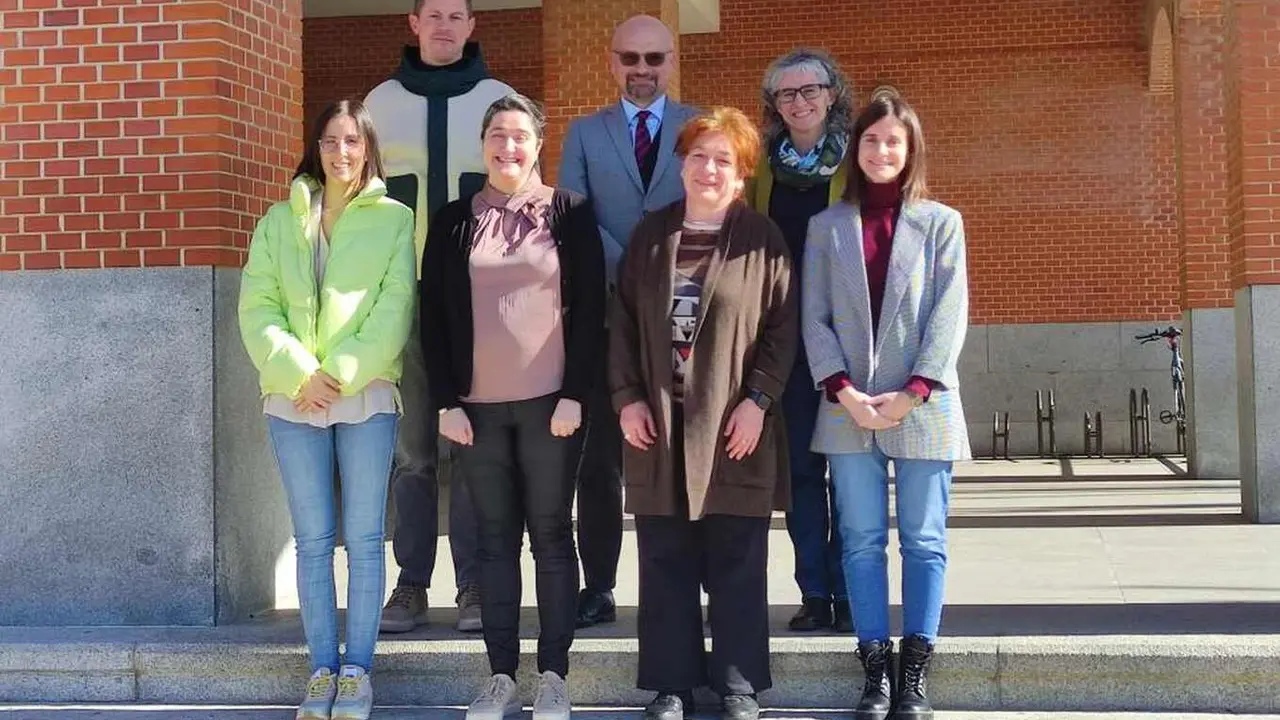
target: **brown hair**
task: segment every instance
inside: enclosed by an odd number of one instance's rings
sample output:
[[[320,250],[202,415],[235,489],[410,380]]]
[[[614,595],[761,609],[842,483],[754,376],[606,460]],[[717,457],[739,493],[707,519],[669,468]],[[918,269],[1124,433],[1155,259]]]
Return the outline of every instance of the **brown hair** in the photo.
[[[903,203],[910,203],[925,199],[928,195],[926,180],[926,151],[923,131],[917,114],[902,96],[895,91],[883,90],[875,93],[856,119],[850,140],[851,146],[845,161],[848,165],[848,182],[843,199],[852,204],[858,204],[864,187],[868,183],[858,163],[858,154],[863,134],[873,125],[886,117],[893,117],[906,127],[908,145],[906,162],[901,177]]]
[[[419,15],[426,0],[414,0],[413,15]],[[468,16],[472,16],[474,13],[473,4],[473,0],[466,0],[465,4]]]
[[[352,117],[365,144],[365,161],[358,191],[363,189],[375,178],[385,181],[386,176],[381,157],[379,145],[371,116],[364,104],[359,99],[344,99],[330,104],[320,114],[313,125],[312,132],[304,148],[304,154],[295,172],[294,179],[306,175],[318,181],[322,186],[325,182],[325,175],[321,158],[320,141],[332,119],[340,117]]]
[[[744,179],[754,176],[761,152],[761,137],[755,126],[742,111],[731,107],[715,107],[709,111],[701,114],[690,120],[681,129],[676,142],[676,154],[682,158],[686,157],[695,142],[704,134],[718,132],[723,133],[728,139],[734,151],[738,174]]]

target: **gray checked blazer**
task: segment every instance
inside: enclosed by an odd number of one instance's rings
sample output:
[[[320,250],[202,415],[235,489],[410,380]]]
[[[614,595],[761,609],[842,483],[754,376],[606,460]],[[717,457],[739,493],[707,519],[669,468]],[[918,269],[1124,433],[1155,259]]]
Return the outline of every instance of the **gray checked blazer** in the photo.
[[[583,194],[592,202],[603,241],[609,286],[616,284],[617,266],[623,255],[633,230],[646,213],[662,208],[684,197],[679,163],[673,155],[680,128],[698,112],[667,97],[659,134],[659,145],[655,168],[647,192],[644,187],[633,149],[633,140],[621,102],[616,102],[595,113],[574,120],[570,125],[564,140],[557,186]]]
[[[958,385],[957,363],[967,330],[968,292],[962,215],[950,207],[930,200],[904,204],[896,226],[877,336],[874,343],[859,208],[844,201],[836,204],[814,217],[809,224],[803,270],[802,332],[812,376],[818,382],[844,370],[858,389],[872,395],[900,389],[913,374],[941,382],[925,404],[909,413],[899,426],[885,431],[862,430],[839,404],[822,400],[811,449],[826,454],[869,452],[874,445],[891,458],[955,461],[971,458],[966,425]]]

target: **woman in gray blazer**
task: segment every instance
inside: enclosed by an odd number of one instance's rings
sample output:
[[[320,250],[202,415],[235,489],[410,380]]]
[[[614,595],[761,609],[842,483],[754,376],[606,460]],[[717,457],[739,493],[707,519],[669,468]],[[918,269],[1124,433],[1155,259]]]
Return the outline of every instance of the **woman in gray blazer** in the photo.
[[[854,124],[848,188],[844,201],[815,216],[809,225],[803,271],[802,327],[811,374],[825,390],[811,449],[829,456],[842,548],[842,561],[859,638],[858,653],[867,678],[856,716],[862,720],[915,720],[933,718],[924,683],[940,622],[946,561],[946,520],[953,462],[971,457],[955,368],[967,328],[968,297],[963,227],[958,211],[925,198],[925,145],[917,115],[895,92],[874,96]],[[897,512],[903,562],[904,636],[900,646],[896,683],[888,615],[888,462],[894,462]]]

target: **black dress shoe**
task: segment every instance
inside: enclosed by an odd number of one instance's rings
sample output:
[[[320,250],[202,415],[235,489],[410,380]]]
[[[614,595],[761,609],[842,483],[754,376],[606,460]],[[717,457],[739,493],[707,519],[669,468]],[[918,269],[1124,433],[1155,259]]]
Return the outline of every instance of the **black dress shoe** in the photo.
[[[683,720],[686,709],[692,712],[694,708],[692,692],[682,693],[660,693],[644,708],[643,720]]]
[[[589,590],[583,590],[580,594],[579,598],[576,624],[577,628],[585,628],[601,623],[611,623],[616,621],[617,614],[615,601],[611,591],[600,592]]]
[[[832,605],[830,601],[822,598],[812,598],[804,598],[800,609],[789,621],[789,629],[793,631],[815,631],[832,627]]]
[[[833,603],[833,623],[832,628],[835,632],[845,634],[853,634],[855,630],[854,622],[851,609],[848,600],[837,598]]]
[[[758,720],[760,709],[757,701],[754,695],[731,694],[723,697],[723,720]]]

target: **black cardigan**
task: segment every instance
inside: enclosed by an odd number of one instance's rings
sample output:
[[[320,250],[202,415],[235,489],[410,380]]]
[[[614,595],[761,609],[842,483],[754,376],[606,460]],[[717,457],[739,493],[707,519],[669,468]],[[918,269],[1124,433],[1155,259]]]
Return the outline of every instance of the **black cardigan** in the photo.
[[[472,209],[473,192],[443,206],[432,218],[428,232],[419,287],[421,343],[433,405],[441,410],[459,406],[471,389],[473,376],[474,336],[469,258],[477,225]],[[606,299],[605,264],[602,243],[593,209],[584,196],[556,188],[551,203],[549,223],[559,256],[565,345],[565,369],[561,397],[585,403],[605,343],[604,326]]]

